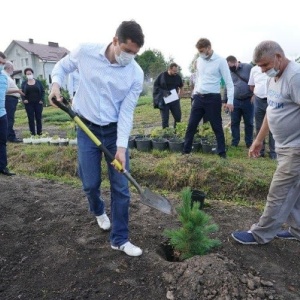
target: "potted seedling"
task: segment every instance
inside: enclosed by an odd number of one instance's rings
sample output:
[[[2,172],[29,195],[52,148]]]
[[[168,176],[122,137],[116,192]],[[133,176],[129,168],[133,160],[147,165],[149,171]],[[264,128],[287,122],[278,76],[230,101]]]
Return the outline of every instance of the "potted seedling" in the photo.
[[[152,147],[152,142],[151,138],[146,136],[145,134],[145,130],[144,129],[140,129],[139,132],[139,136],[135,138],[135,141],[137,150],[145,152],[147,152],[151,151]]]
[[[215,140],[215,136],[211,126],[209,122],[205,122],[207,123],[203,123],[199,128],[199,134],[201,137],[201,141],[203,153],[212,153],[212,150],[213,148],[216,144]]]
[[[151,130],[150,138],[151,136],[152,140],[152,145],[153,149],[161,150],[162,151],[167,149],[168,147],[168,141],[164,136],[164,129],[163,129],[159,127],[156,127]]]
[[[185,134],[187,127],[187,123],[185,122],[178,122],[177,124],[176,122],[175,135],[174,137],[169,139],[169,148],[171,152],[182,152],[183,150],[184,144],[184,140]]]

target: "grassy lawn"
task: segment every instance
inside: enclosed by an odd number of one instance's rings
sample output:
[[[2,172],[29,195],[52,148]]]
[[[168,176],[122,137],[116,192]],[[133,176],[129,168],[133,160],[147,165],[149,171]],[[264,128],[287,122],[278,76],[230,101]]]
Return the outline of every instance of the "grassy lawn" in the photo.
[[[159,151],[155,150],[150,153],[139,152],[135,149],[131,149],[131,175],[143,186],[147,186],[161,193],[176,195],[185,187],[189,186],[194,189],[204,190],[208,199],[217,199],[236,202],[245,205],[253,205],[261,207],[265,200],[273,173],[276,167],[276,162],[268,158],[252,159],[247,158],[247,150],[242,140],[240,147],[236,148],[229,147],[230,143],[230,134],[226,134],[226,141],[228,148],[228,159],[224,160],[213,154],[194,153],[185,157],[178,153],[172,153],[168,151]],[[77,153],[76,147],[61,147],[42,145],[8,144],[9,166],[19,174],[46,178],[70,184],[81,185],[77,175],[76,161]],[[141,97],[135,110],[133,134],[143,131],[148,135],[153,127],[161,127],[161,118],[158,109],[153,109],[151,97]],[[73,126],[67,113],[52,107],[45,107],[43,114],[43,125],[46,131],[48,126],[57,126],[63,130]],[[28,128],[27,117],[23,108],[16,112],[15,128]],[[190,99],[182,99],[182,122],[188,122],[190,110]],[[103,186],[107,187],[109,183],[104,176]],[[228,120],[228,116],[224,115],[224,125]],[[172,116],[170,117],[170,126],[173,122]]]

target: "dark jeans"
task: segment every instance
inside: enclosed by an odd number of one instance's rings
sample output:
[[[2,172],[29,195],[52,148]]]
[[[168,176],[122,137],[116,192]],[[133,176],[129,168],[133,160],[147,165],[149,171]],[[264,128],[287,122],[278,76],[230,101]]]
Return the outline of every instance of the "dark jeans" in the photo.
[[[18,102],[18,98],[14,96],[6,95],[5,100],[5,107],[7,114],[8,130],[7,135],[7,139],[8,141],[12,141],[16,139],[16,135],[14,130],[13,128],[15,120],[15,114]]]
[[[30,102],[26,104],[25,103],[25,107],[27,114],[29,125],[29,129],[32,135],[38,134],[38,135],[42,134],[42,118],[43,104],[42,104],[38,102]],[[36,121],[36,125],[35,123]]]
[[[215,134],[217,142],[217,152],[220,156],[226,153],[225,146],[225,139],[222,125],[221,108],[222,110],[221,96],[220,94],[216,94],[198,95],[194,95],[194,99],[189,120],[187,130],[185,136],[184,150],[182,151],[185,153],[190,153],[192,149],[192,145],[194,136],[197,130],[199,124],[204,115],[206,115],[207,119],[210,123]]]
[[[5,116],[0,117],[0,169],[1,171],[7,167],[7,151],[6,147],[7,137],[7,115],[3,115]]]
[[[177,100],[167,104],[164,104],[163,108],[160,109],[160,112],[162,120],[162,128],[170,127],[169,126],[169,112],[170,110],[174,119],[174,128],[176,127],[176,123],[179,122],[181,122],[181,111],[180,100]]]
[[[251,97],[243,100],[234,99],[234,109],[232,113],[231,114],[231,123],[232,141],[232,145],[237,147],[240,141],[240,128],[241,118],[243,117],[244,122],[245,138],[245,142],[247,147],[250,147],[253,141],[253,137],[254,125],[253,126],[254,118],[254,107],[252,103],[251,102]]]
[[[102,152],[99,148],[84,131],[78,128],[77,134],[78,142],[78,151],[79,173],[83,186],[84,191],[88,199],[90,211],[96,216],[102,215],[105,211],[105,204],[101,196],[102,167],[101,169]],[[113,167],[109,158],[105,156],[107,164],[108,175],[110,182],[111,202],[110,202],[112,226],[110,237],[111,244],[118,246],[122,245],[128,241],[129,230],[128,226],[129,218],[129,213],[130,193],[127,178]],[[102,143],[112,154],[114,156],[117,150],[116,142],[117,138],[117,124],[115,124],[110,127],[100,127],[92,125],[88,125],[89,128]],[[129,170],[129,153],[127,150],[126,155],[126,169]]]
[[[255,95],[254,110],[255,119],[256,135],[259,132],[263,122],[266,112],[268,104],[266,99],[262,99],[256,96]],[[272,134],[269,130],[269,145],[270,155],[276,155],[275,148],[275,142]],[[260,154],[263,155],[265,154],[265,141],[264,139],[263,147],[261,150]]]

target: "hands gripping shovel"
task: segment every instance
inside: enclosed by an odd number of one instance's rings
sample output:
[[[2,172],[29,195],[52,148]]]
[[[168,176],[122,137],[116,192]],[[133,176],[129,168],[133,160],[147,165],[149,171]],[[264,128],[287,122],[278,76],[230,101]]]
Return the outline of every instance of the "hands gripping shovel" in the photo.
[[[76,123],[89,137],[105,154],[111,161],[115,168],[125,176],[135,187],[139,193],[141,197],[141,202],[146,205],[167,214],[172,214],[172,208],[170,202],[165,198],[160,195],[154,193],[147,188],[144,191],[141,187],[125,168],[124,170],[119,161],[115,159],[115,158],[109,151],[101,142],[89,129],[82,121],[78,115],[70,108],[67,101],[63,98],[63,102],[59,101],[55,98],[52,98],[52,102],[58,107],[67,113]]]

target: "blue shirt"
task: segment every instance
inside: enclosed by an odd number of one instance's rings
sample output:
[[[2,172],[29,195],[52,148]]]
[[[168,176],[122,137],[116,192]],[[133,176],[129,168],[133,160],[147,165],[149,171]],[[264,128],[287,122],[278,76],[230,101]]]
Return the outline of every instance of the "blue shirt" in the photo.
[[[200,56],[197,60],[197,72],[196,76],[194,93],[199,93],[203,94],[212,93],[220,93],[220,84],[222,77],[224,81],[227,89],[228,104],[233,104],[234,87],[229,68],[226,59],[225,59],[214,53],[209,59],[202,59]]]
[[[1,73],[1,70],[0,72],[0,117],[6,115],[5,104],[5,98],[8,84],[7,77],[7,76]]]
[[[92,122],[99,125],[106,125],[113,122],[118,122],[117,137],[117,147],[127,147],[128,143],[128,139],[132,128],[134,110],[141,92],[143,88],[144,74],[142,70],[135,60],[125,67],[115,63],[112,64],[105,56],[105,52],[109,44],[95,44],[89,43],[87,44],[82,44],[57,63],[52,72],[52,81],[58,83],[61,87],[66,75],[78,69],[80,76],[78,88],[74,97],[72,105],[75,112]]]

